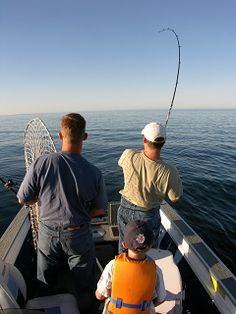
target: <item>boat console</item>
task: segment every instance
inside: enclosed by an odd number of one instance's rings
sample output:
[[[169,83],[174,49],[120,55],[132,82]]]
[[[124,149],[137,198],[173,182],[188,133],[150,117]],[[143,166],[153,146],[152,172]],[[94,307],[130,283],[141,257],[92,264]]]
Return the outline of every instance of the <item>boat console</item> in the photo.
[[[119,238],[119,234],[117,222],[117,211],[119,206],[119,202],[111,202],[108,207],[107,214],[105,217],[99,218],[93,218],[91,224],[91,226],[95,243],[100,242],[117,242]]]

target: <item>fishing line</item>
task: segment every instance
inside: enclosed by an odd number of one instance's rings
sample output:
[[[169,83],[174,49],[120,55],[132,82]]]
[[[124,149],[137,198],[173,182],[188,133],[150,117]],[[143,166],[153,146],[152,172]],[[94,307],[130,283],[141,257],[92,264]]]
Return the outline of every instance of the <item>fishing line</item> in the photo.
[[[180,46],[181,48],[179,41],[178,36],[174,30],[175,29],[168,28],[166,28],[159,31],[159,33],[161,32],[168,31],[172,32],[175,36],[177,41],[178,47],[178,66],[176,80],[173,94],[169,110],[166,118],[165,127],[166,128],[170,115],[174,102],[176,92],[178,83],[180,68]]]

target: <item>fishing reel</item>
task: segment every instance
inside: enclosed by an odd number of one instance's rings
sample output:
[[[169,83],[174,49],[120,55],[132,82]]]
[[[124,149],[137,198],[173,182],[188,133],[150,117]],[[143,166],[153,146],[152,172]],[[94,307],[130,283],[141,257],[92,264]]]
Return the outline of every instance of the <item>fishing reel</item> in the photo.
[[[14,183],[12,179],[10,179],[6,181],[4,185],[5,188],[9,189],[13,187],[14,185]]]
[[[13,187],[17,185],[15,182],[14,183],[12,179],[10,179],[6,180],[6,181],[0,177],[0,181],[2,182],[4,187],[9,190],[10,190],[16,194],[17,193],[14,189]]]

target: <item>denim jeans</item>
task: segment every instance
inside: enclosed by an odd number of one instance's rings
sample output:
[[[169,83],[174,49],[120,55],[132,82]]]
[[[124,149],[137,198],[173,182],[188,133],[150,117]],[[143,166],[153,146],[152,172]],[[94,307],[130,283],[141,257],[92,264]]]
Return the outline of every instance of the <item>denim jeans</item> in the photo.
[[[77,230],[69,231],[60,226],[48,226],[41,222],[39,226],[38,253],[37,258],[37,276],[39,281],[43,283],[48,290],[51,291],[57,281],[57,276],[60,276],[60,267],[66,256],[68,265],[73,277],[75,290],[78,298],[78,302],[80,305],[80,298],[82,303],[84,303],[87,296],[91,299],[94,294],[96,283],[95,275],[96,265],[94,244],[91,231],[88,224]]]
[[[160,228],[161,221],[160,217],[159,206],[155,208],[149,209],[151,210],[146,210],[143,208],[135,205],[128,201],[123,197],[121,199],[121,203],[118,209],[117,218],[118,225],[119,231],[119,254],[122,250],[122,243],[124,235],[124,230],[126,225],[129,221],[138,220],[143,220],[147,222],[149,224],[153,231],[154,235],[154,239],[153,248],[157,248],[158,246],[158,239]]]

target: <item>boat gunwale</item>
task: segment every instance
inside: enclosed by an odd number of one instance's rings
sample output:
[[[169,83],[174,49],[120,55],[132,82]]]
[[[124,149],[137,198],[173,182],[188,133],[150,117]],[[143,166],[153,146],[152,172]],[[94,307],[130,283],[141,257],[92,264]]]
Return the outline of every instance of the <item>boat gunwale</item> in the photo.
[[[29,211],[29,207],[23,205],[12,221],[1,237],[0,240],[0,258],[6,262],[13,264],[14,264],[18,256],[23,244],[26,237],[30,229],[31,225],[30,226]]]
[[[221,304],[226,302],[228,306],[233,309],[231,313],[235,313],[236,305],[236,277],[203,240],[171,206],[166,202],[162,202],[160,210],[162,224],[167,233],[169,234],[176,245],[181,254],[185,259],[205,289],[220,311],[224,310]],[[209,275],[206,281],[206,275],[199,272],[203,270]],[[230,299],[231,304],[227,303],[226,296]],[[215,281],[216,286],[214,287],[212,280]],[[203,266],[204,270],[200,268]]]

